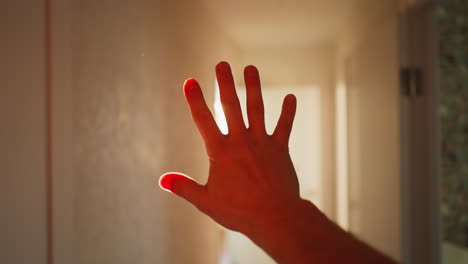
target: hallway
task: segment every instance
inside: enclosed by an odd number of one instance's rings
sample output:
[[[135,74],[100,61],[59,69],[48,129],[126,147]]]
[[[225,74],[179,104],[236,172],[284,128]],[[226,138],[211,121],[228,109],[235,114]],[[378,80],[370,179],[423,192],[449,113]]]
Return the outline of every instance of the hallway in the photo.
[[[300,179],[302,196],[313,201],[329,217],[361,239],[395,259],[403,259],[402,239],[400,173],[400,40],[399,17],[411,6],[425,1],[319,0],[236,0],[177,0],[96,1],[92,0],[46,0],[45,4],[26,9],[27,0],[12,2],[6,15],[16,30],[8,30],[11,41],[6,57],[15,78],[7,85],[13,87],[4,101],[7,108],[15,110],[17,118],[9,121],[5,139],[21,134],[22,140],[6,142],[9,158],[5,166],[7,174],[18,175],[5,186],[6,200],[15,201],[15,207],[7,208],[7,237],[14,237],[7,246],[7,258],[13,263],[223,263],[274,263],[247,238],[222,228],[186,202],[158,189],[157,180],[165,171],[181,171],[204,184],[209,166],[203,144],[193,123],[181,89],[184,80],[192,76],[199,81],[212,110],[222,121],[222,113],[216,107],[214,64],[224,59],[232,64],[240,99],[245,100],[242,67],[252,64],[259,68],[264,91],[267,126],[271,128],[278,118],[282,97],[292,92],[298,96],[298,111],[290,149]],[[22,254],[20,248],[34,248],[29,255]]]

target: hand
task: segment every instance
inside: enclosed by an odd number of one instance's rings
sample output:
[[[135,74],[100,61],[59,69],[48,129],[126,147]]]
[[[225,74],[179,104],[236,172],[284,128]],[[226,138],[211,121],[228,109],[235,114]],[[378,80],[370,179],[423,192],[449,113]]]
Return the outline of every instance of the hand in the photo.
[[[268,135],[265,130],[264,111],[258,70],[253,66],[247,66],[244,71],[245,83],[247,90],[247,109],[249,128],[245,127],[229,64],[221,62],[216,67],[221,99],[229,130],[229,135],[223,135],[218,128],[207,106],[198,83],[193,79],[187,80],[184,85],[184,92],[195,122],[204,141],[210,164],[209,176],[206,185],[201,185],[189,177],[179,173],[166,173],[160,179],[160,187],[185,199],[225,227],[243,233],[279,263],[359,263],[363,264],[378,263],[396,263],[355,238],[332,222],[311,203],[300,198],[298,180],[288,150],[288,143],[296,108],[296,99],[292,94],[285,97],[279,121],[272,135]]]
[[[166,173],[160,179],[160,186],[165,189],[185,199],[219,223],[229,229],[249,234],[256,224],[261,224],[284,208],[289,207],[300,200],[298,180],[288,150],[288,142],[294,119],[296,107],[296,98],[292,95],[286,96],[282,107],[282,111],[277,126],[272,135],[268,135],[265,128],[264,109],[258,70],[253,66],[247,66],[244,70],[244,75],[247,94],[247,108],[249,127],[245,127],[229,63],[221,62],[216,67],[216,74],[219,85],[221,101],[228,125],[229,133],[224,136],[220,131],[205,101],[200,87],[196,80],[188,79],[184,85],[184,92],[192,114],[193,119],[204,141],[210,164],[209,175],[206,185],[201,185],[189,177],[179,173]]]

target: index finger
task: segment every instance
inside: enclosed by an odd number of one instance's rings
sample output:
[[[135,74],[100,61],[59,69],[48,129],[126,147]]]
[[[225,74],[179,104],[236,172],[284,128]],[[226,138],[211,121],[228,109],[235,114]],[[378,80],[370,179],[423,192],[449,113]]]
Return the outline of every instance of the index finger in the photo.
[[[205,102],[202,91],[198,83],[195,79],[187,79],[184,84],[184,93],[192,114],[192,117],[205,143],[208,147],[216,144],[222,139],[222,134],[219,129],[213,117],[211,112]]]

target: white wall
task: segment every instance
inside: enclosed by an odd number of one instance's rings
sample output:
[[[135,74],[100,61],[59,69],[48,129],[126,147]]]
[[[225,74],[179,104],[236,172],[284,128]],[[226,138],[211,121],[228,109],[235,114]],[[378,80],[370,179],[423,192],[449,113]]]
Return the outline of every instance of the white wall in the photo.
[[[182,92],[183,80],[195,76],[207,89],[208,101],[212,92],[215,63],[222,59],[230,60],[231,49],[218,31],[200,9],[190,1],[175,2],[142,0],[133,1],[70,1],[68,5],[56,2],[54,15],[56,35],[55,48],[54,90],[63,97],[54,97],[56,142],[71,142],[69,149],[59,147],[53,155],[56,160],[68,162],[68,166],[59,165],[55,166],[55,177],[64,176],[62,180],[56,179],[56,228],[66,232],[56,232],[56,262],[77,263],[216,263],[222,246],[220,229],[208,218],[184,201],[158,188],[157,181],[160,175],[167,171],[180,170],[203,182],[207,173],[207,164],[201,140],[192,122]],[[70,81],[59,76],[68,76]]]
[[[2,59],[0,73],[0,121],[0,177],[1,181],[0,190],[2,209],[1,215],[0,262],[6,264],[35,263],[42,264],[47,262],[46,249],[47,245],[46,224],[46,171],[45,167],[46,153],[45,91],[44,22],[44,7],[42,1],[6,1],[0,10],[0,30],[2,37],[0,52]]]

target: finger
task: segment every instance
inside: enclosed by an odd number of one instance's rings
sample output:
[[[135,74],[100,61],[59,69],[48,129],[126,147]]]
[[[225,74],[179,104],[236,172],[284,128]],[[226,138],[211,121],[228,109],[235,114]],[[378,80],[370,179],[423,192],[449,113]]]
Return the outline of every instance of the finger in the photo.
[[[194,180],[188,176],[181,173],[174,172],[170,172],[164,174],[160,177],[159,184],[161,188],[165,190],[175,194],[183,198],[198,208],[204,208],[207,200],[207,195],[205,186],[198,183]]]
[[[198,83],[195,79],[187,79],[184,84],[184,93],[192,114],[192,117],[204,141],[207,146],[217,145],[221,138],[222,134],[219,129],[213,117],[211,112],[205,102],[202,91]]]
[[[272,136],[279,142],[287,145],[288,143],[295,115],[296,109],[296,99],[294,95],[290,94],[284,98],[282,109],[279,120]]]
[[[229,133],[239,133],[244,130],[245,130],[245,126],[242,115],[239,100],[236,92],[233,78],[231,70],[229,64],[226,62],[220,62],[216,67],[216,73],[220,91],[220,97],[226,119],[228,125]]]
[[[261,90],[261,85],[258,71],[256,67],[252,66],[247,66],[244,70],[244,78],[246,87],[247,95],[247,110],[249,123],[249,127],[254,133],[265,134],[265,126],[264,111],[264,107]]]

